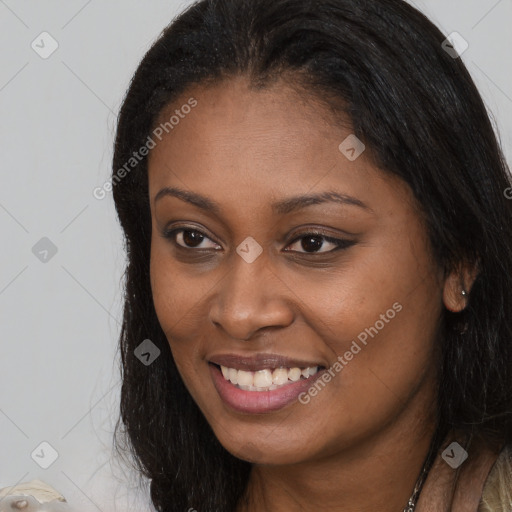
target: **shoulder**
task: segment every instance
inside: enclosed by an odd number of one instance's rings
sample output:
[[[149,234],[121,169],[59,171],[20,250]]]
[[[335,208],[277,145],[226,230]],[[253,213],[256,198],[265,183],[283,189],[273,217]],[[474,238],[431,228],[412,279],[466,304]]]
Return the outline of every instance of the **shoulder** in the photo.
[[[485,482],[479,507],[477,512],[508,512],[512,511],[512,444],[508,444],[502,449],[489,474]]]

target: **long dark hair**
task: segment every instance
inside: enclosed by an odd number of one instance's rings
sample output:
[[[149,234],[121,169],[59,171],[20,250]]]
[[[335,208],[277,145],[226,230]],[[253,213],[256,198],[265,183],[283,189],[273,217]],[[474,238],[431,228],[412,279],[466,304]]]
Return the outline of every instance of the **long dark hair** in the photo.
[[[399,175],[412,188],[428,229],[428,234],[437,262],[447,273],[465,263],[478,266],[479,273],[470,292],[467,308],[460,314],[444,310],[439,348],[441,359],[437,410],[442,429],[453,428],[489,441],[512,442],[512,204],[504,195],[511,183],[509,172],[481,98],[461,59],[447,53],[441,45],[446,37],[425,16],[401,0],[202,0],[191,5],[165,29],[142,60],[130,84],[119,115],[113,162],[113,198],[124,234],[127,256],[124,313],[120,342],[122,369],[121,415],[116,426],[116,446],[132,454],[137,470],[151,480],[151,498],[158,511],[183,511],[193,508],[206,512],[233,511],[247,484],[251,463],[234,458],[220,444],[181,380],[153,306],[149,272],[151,229],[146,158],[142,158],[133,169],[125,165],[148,140],[163,109],[184,93],[191,84],[217,83],[239,74],[247,76],[254,87],[263,88],[281,78],[293,83],[303,94],[315,96],[352,124],[353,133],[364,142],[381,171]],[[135,348],[148,338],[162,351],[159,357],[148,367],[133,355]],[[466,325],[466,333],[460,334],[460,325]]]

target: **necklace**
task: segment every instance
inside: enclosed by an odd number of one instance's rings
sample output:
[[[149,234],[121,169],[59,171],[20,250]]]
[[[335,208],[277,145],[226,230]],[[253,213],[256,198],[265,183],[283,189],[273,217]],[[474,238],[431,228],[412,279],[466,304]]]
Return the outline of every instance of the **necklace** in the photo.
[[[414,512],[418,498],[424,483],[426,477],[428,472],[425,465],[424,465],[415,486],[413,493],[409,499],[407,504],[403,511],[404,512]]]
[[[416,507],[417,501],[424,484],[427,476],[432,466],[440,444],[442,439],[440,430],[437,428],[432,439],[428,453],[426,457],[421,471],[416,483],[412,494],[402,512],[414,512]]]

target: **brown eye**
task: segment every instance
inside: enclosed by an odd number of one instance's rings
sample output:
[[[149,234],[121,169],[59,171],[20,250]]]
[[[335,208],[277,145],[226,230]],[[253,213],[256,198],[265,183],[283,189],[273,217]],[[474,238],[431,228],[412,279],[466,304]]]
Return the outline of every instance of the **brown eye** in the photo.
[[[296,244],[307,254],[320,254],[332,252],[340,249],[347,248],[354,244],[354,241],[346,239],[339,239],[327,236],[319,232],[310,232],[299,235],[301,236],[295,238],[290,246]],[[303,252],[299,250],[286,250],[289,252]],[[329,250],[322,250],[325,246]],[[300,246],[298,243],[300,240]],[[329,245],[332,247],[329,249]]]
[[[207,249],[212,248],[216,250],[219,246],[199,230],[186,228],[178,228],[167,232],[163,235],[172,241],[177,246],[184,249],[192,249],[196,248],[203,249]],[[210,241],[213,246],[202,245],[205,241]]]

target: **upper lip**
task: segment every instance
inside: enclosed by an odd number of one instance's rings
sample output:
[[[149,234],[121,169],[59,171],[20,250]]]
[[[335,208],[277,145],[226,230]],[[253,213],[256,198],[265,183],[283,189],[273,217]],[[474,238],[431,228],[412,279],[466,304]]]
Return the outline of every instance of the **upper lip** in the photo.
[[[248,371],[256,371],[266,369],[272,369],[281,367],[290,368],[302,368],[313,367],[322,365],[316,362],[307,361],[291,358],[276,354],[263,353],[259,353],[251,356],[247,356],[234,354],[221,354],[210,357],[209,362],[231,368]]]

